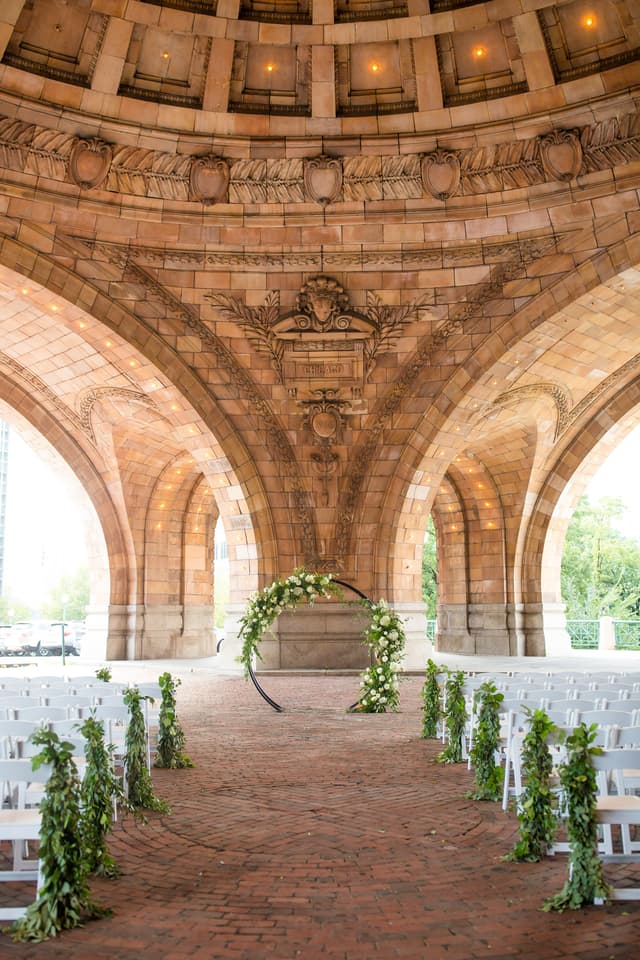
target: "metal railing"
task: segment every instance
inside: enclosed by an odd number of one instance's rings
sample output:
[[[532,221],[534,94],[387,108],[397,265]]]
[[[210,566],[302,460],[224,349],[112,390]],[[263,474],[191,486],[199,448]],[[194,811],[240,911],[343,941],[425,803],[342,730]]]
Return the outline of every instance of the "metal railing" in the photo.
[[[434,619],[427,619],[426,624],[426,634],[427,640],[433,643],[435,641],[436,627],[437,621]]]
[[[640,650],[640,620],[614,620],[615,643],[616,649],[627,650]]]
[[[599,649],[600,624],[598,620],[566,620],[566,628],[571,640],[571,649]]]

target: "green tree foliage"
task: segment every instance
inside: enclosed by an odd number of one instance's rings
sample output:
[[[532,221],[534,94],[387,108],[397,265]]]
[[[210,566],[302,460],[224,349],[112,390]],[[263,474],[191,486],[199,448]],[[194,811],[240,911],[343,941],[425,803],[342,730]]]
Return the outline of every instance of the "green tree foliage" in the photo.
[[[437,612],[438,590],[437,563],[437,546],[436,533],[433,519],[430,515],[425,534],[422,563],[422,598],[426,606],[426,619],[435,619]]]
[[[67,620],[85,620],[86,610],[89,603],[90,589],[89,572],[87,567],[79,568],[74,574],[63,576],[51,592],[49,601],[43,607],[43,615],[54,620],[62,619],[64,613]],[[64,604],[62,599],[65,595],[69,598]]]
[[[603,497],[593,505],[587,497],[583,497],[576,508],[567,531],[561,570],[562,595],[567,607],[567,619],[596,619],[602,616],[611,616],[617,619],[632,619],[640,617],[640,541],[623,535],[615,526],[615,521],[622,517],[626,508],[620,499]]]

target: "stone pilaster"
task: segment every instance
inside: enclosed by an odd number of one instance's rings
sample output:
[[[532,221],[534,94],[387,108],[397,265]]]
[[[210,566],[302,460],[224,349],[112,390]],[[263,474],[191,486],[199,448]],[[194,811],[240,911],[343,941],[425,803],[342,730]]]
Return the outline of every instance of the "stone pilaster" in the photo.
[[[192,604],[184,607],[183,614],[182,634],[176,639],[176,656],[180,658],[191,658],[210,657],[215,655],[214,609],[213,605]]]
[[[437,620],[437,627],[435,647],[437,651],[442,652],[462,654],[475,654],[474,642],[468,630],[468,611],[467,604],[444,603],[438,605]]]
[[[478,655],[497,655],[508,656],[513,654],[508,627],[508,614],[507,605],[503,603],[470,603],[468,607],[468,619],[469,631],[473,639],[474,653]]]

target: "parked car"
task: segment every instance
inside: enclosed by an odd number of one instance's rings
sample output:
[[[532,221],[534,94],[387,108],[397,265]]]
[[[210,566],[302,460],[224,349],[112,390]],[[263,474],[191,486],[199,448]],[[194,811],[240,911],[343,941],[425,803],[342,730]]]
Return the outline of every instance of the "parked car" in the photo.
[[[22,643],[17,640],[14,625],[8,624],[0,624],[0,656],[10,656],[23,655]]]
[[[64,643],[65,655],[80,656],[80,641],[74,628],[68,622],[56,621],[49,624],[47,629],[39,635],[36,650],[36,655],[43,656],[60,656],[62,652],[62,641],[64,629]]]

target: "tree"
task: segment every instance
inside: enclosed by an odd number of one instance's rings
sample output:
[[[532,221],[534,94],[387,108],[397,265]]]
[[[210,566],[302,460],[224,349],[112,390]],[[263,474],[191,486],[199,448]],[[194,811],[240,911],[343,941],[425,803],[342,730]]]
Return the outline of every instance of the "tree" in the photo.
[[[561,568],[562,595],[567,607],[567,619],[596,619],[602,616],[611,616],[617,619],[640,618],[640,541],[623,535],[614,525],[626,510],[623,502],[616,498],[605,497],[592,504],[588,497],[582,497],[568,526]]]
[[[427,619],[435,619],[437,614],[438,589],[437,568],[437,546],[436,533],[433,519],[430,515],[425,534],[422,563],[422,598],[426,605],[426,613]]]
[[[86,611],[89,601],[90,589],[88,568],[84,567],[79,569],[72,575],[64,575],[56,586],[51,590],[49,602],[44,605],[43,611],[46,616],[52,619],[62,619],[65,615],[67,620],[85,620]],[[62,598],[66,596],[68,599],[64,603]]]

